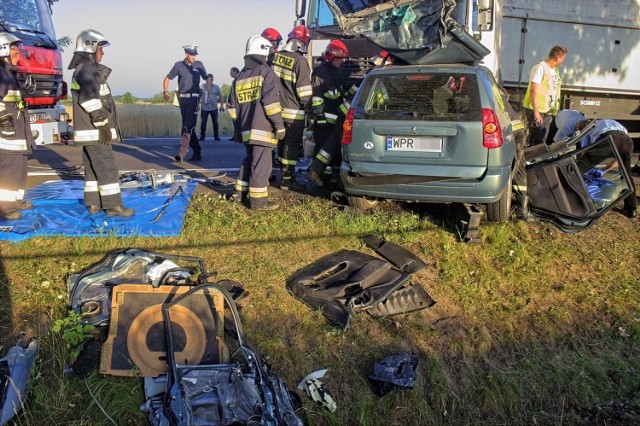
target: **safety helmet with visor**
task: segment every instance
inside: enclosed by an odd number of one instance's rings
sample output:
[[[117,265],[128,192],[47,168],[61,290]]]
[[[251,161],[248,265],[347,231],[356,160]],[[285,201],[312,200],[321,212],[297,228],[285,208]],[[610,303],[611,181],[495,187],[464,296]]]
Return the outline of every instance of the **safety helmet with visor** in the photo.
[[[255,35],[248,39],[246,46],[246,51],[245,56],[250,55],[259,55],[267,57],[270,52],[271,45],[270,41],[263,37],[258,35]]]
[[[334,58],[341,58],[343,59],[348,57],[348,50],[345,44],[339,40],[331,40],[324,52],[322,54],[322,59],[327,62],[331,62]]]
[[[77,38],[76,43],[75,53],[80,52],[92,53],[96,53],[98,46],[109,46],[109,42],[105,38],[102,33],[91,29],[80,32]]]
[[[282,36],[281,35],[276,29],[272,28],[267,28],[262,32],[261,36],[268,40],[271,44],[274,50],[278,50],[277,49],[279,45],[282,40]]]
[[[0,35],[0,57],[10,57],[11,47],[15,46],[22,50],[22,43],[20,39],[14,35],[9,33],[2,32]]]
[[[311,38],[309,29],[303,25],[296,26],[289,34],[288,37],[289,40],[293,39],[297,39],[303,43],[307,46],[309,45]]]

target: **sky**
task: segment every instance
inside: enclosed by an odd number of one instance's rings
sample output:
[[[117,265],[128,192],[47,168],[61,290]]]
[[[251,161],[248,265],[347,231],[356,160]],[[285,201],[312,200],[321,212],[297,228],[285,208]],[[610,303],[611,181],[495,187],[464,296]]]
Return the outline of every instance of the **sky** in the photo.
[[[113,69],[108,81],[113,95],[120,95],[130,91],[135,97],[150,97],[162,91],[162,82],[174,63],[184,59],[183,44],[198,44],[199,58],[208,72],[214,75],[214,83],[220,85],[232,83],[228,70],[233,66],[242,68],[246,42],[252,35],[259,34],[268,26],[277,29],[285,39],[293,27],[295,19],[295,0],[66,0],[60,0],[53,5],[53,18],[57,39],[67,35],[74,41],[63,53],[64,80],[70,85],[72,73],[67,67],[73,54],[76,38],[79,32],[86,29],[93,29],[101,32],[109,42],[102,63]],[[174,90],[178,84],[176,79],[170,83],[169,90]]]

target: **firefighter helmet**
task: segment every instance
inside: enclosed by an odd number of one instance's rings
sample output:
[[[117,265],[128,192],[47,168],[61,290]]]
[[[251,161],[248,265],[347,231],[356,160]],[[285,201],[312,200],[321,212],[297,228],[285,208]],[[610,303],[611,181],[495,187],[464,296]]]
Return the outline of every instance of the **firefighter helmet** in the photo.
[[[269,41],[273,45],[274,49],[279,45],[282,40],[282,36],[281,35],[276,29],[272,28],[267,28],[262,32],[261,36]]]
[[[17,43],[21,43],[21,40],[12,34],[3,32],[0,35],[0,57],[6,57],[10,56],[10,50],[11,46]]]
[[[246,47],[246,51],[245,55],[261,55],[267,57],[270,51],[271,45],[270,41],[263,37],[258,35],[250,37],[247,42]]]
[[[324,52],[323,51],[322,57],[326,62],[330,62],[336,58],[348,58],[348,50],[344,43],[339,40],[331,40]]]
[[[100,32],[90,29],[80,32],[76,41],[76,47],[74,52],[78,52],[95,53],[98,46],[109,46],[109,42],[105,38]]]
[[[303,25],[299,25],[294,28],[288,35],[288,39],[296,39],[308,46],[311,38],[309,29]]]

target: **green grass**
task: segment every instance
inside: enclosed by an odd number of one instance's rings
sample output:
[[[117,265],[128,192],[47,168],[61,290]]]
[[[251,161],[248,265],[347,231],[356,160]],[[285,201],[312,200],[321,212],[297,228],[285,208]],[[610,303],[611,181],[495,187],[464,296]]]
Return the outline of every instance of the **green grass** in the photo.
[[[62,375],[65,357],[59,335],[50,333],[52,322],[66,314],[66,278],[114,250],[133,246],[159,252],[203,257],[210,271],[218,271],[218,278],[241,281],[252,294],[242,302],[241,315],[247,340],[259,348],[275,372],[283,377],[291,389],[312,370],[330,368],[324,381],[339,406],[335,414],[328,413],[301,394],[309,425],[483,425],[638,424],[640,373],[640,228],[617,213],[609,213],[589,231],[569,236],[548,225],[536,223],[482,224],[480,245],[459,244],[455,229],[438,213],[426,215],[389,202],[366,215],[350,215],[325,199],[287,196],[274,190],[283,208],[272,212],[254,212],[219,198],[215,192],[203,191],[193,198],[180,236],[168,238],[65,238],[34,238],[18,244],[1,242],[0,313],[7,321],[0,326],[6,350],[7,336],[22,330],[39,337],[42,345],[31,384],[30,398],[16,425],[61,424],[86,425],[109,424],[103,410],[118,424],[146,424],[146,417],[138,408],[144,402],[140,380],[94,375],[84,381]],[[343,332],[328,325],[320,313],[313,311],[287,293],[284,282],[299,269],[337,250],[350,249],[371,253],[361,238],[372,233],[407,247],[429,264],[413,278],[438,302],[433,309],[381,319],[356,314],[349,329]],[[374,363],[387,356],[412,349],[420,355],[415,388],[378,398],[371,392],[367,378]]]

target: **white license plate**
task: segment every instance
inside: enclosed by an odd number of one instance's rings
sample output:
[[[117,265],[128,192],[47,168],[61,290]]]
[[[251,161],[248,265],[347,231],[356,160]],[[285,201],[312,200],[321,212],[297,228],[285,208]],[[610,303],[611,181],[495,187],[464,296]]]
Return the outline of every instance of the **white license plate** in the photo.
[[[49,121],[48,120],[48,115],[45,113],[38,113],[34,114],[30,114],[29,117],[30,123],[32,124],[39,120]]]
[[[388,136],[386,142],[387,150],[402,151],[436,152],[442,152],[443,140],[444,139],[436,137],[414,136]]]

